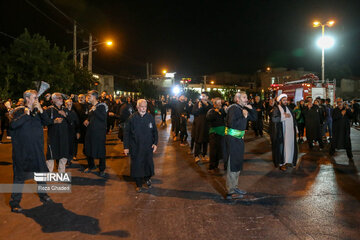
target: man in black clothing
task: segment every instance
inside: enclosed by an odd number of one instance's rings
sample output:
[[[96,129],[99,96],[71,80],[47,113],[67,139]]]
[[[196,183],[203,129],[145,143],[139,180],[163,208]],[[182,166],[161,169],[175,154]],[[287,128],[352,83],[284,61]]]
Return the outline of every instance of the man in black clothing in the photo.
[[[76,160],[77,155],[78,143],[84,143],[86,131],[87,128],[85,124],[84,123],[86,119],[87,121],[89,109],[89,105],[85,100],[85,96],[84,94],[80,94],[78,97],[78,102],[74,103],[73,104],[73,108],[77,115],[79,119],[79,124],[80,136],[76,142],[75,141],[76,146],[75,147],[76,151],[74,153],[73,159]]]
[[[88,173],[97,168],[96,167],[94,162],[94,158],[99,158],[99,175],[105,178],[106,158],[106,145],[105,147],[106,139],[106,132],[107,124],[106,124],[108,108],[106,104],[98,102],[98,91],[93,90],[88,93],[89,100],[93,106],[89,111],[88,119],[84,123],[87,127],[84,146],[85,152],[88,162],[88,168],[83,171],[86,173]]]
[[[331,140],[331,145],[329,154],[331,155],[331,156],[335,154],[335,149],[346,149],[347,155],[350,161],[353,158],[351,142],[350,135],[350,121],[353,115],[352,111],[348,106],[344,106],[343,102],[340,98],[337,102],[337,106],[333,111],[332,117],[333,121],[333,136]]]
[[[305,126],[306,130],[306,138],[308,142],[309,148],[312,149],[313,147],[313,142],[316,141],[319,143],[320,150],[321,149],[323,148],[323,143],[321,137],[321,127],[320,112],[319,107],[313,104],[312,99],[313,98],[309,97],[307,99],[307,105],[304,109]]]
[[[12,149],[13,169],[14,173],[13,182],[15,184],[24,184],[25,180],[31,178],[34,172],[49,172],[45,162],[44,147],[44,141],[43,126],[52,123],[48,116],[48,115],[44,113],[42,108],[38,101],[37,92],[34,90],[28,90],[23,94],[25,102],[25,107],[18,107],[12,113],[10,125],[12,133]],[[22,192],[13,192],[11,196],[10,202],[11,212],[20,213],[24,210],[20,207],[20,203],[22,196]],[[51,203],[52,201],[46,193],[38,193],[40,200],[44,203]],[[44,183],[38,182],[38,184],[46,184]]]
[[[214,107],[207,112],[206,119],[210,127],[209,132],[210,157],[209,173],[214,173],[218,170],[219,160],[223,158],[223,154],[225,127],[225,123],[224,119],[226,114],[222,107],[221,99],[217,97],[214,101]]]
[[[131,177],[135,179],[136,183],[136,191],[141,193],[143,181],[144,180],[149,188],[151,188],[151,178],[154,174],[154,168],[153,155],[156,151],[158,142],[158,133],[154,118],[151,114],[147,113],[147,103],[145,99],[140,99],[137,103],[137,107],[138,111],[133,114],[129,119],[125,127],[124,136],[124,152],[126,155],[130,153],[131,163],[131,170],[130,168]]]
[[[110,115],[114,115],[114,116],[117,120],[118,118],[119,124],[118,138],[122,141],[123,141],[123,132],[129,118],[134,112],[133,106],[125,100],[127,99],[125,98],[121,98],[120,101],[120,106],[115,113],[110,113]]]
[[[167,125],[166,122],[166,116],[167,106],[168,104],[164,96],[162,96],[161,99],[160,103],[161,119],[162,121],[161,126],[165,126]]]
[[[263,104],[260,100],[260,96],[256,96],[255,98],[255,102],[252,105],[254,110],[255,109],[257,113],[257,116],[256,121],[253,121],[253,128],[255,132],[255,135],[256,137],[260,135],[262,138],[263,134],[263,114],[264,108]]]
[[[0,138],[0,145],[2,142],[3,135],[4,133],[5,128],[6,130],[6,126],[8,119],[8,115],[7,117],[8,111],[6,107],[2,101],[1,100],[0,98],[0,124],[1,128],[0,131],[1,129]]]

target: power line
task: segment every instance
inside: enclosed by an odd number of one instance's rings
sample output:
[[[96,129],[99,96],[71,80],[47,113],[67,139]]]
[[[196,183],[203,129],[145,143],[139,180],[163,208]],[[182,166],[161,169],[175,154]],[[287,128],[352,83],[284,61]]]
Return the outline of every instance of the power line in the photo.
[[[42,11],[30,2],[31,1],[25,0],[27,3],[40,13],[45,17],[60,27],[66,31],[67,31],[67,28],[57,22],[53,19],[47,15]]]
[[[1,34],[12,39],[20,41],[28,45],[29,43],[18,38],[10,35],[4,32],[0,31],[0,35]]]

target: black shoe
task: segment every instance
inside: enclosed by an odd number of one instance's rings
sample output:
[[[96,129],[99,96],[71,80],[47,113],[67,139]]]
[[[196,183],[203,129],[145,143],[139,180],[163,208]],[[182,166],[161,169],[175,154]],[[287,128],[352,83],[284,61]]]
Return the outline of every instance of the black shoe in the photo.
[[[99,174],[100,177],[105,177],[106,175],[104,171],[100,171]]]
[[[233,194],[227,194],[226,197],[227,200],[239,199],[243,198],[243,195],[235,193],[231,193]]]
[[[233,190],[235,191],[235,193],[240,195],[244,195],[248,193],[244,190],[242,190],[237,188]]]
[[[40,200],[43,204],[47,204],[54,203],[52,199],[48,196],[44,196],[46,197],[41,197]]]
[[[23,211],[23,209],[18,205],[19,206],[11,207],[11,212],[18,213],[22,213]]]
[[[152,183],[150,179],[146,181],[146,185],[147,185],[149,189],[152,188]]]

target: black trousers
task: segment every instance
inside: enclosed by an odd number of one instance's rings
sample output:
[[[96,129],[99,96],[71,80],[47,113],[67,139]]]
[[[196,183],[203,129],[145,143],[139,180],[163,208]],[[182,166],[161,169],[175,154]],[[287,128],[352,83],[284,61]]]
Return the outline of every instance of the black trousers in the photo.
[[[255,131],[255,135],[258,136],[258,135],[263,136],[263,124],[262,119],[257,119],[259,120],[255,121],[252,122],[253,126],[253,130]]]
[[[180,137],[181,143],[183,143],[187,141],[188,133],[187,134],[187,129],[182,129],[180,132]]]
[[[11,198],[9,203],[11,208],[18,207],[22,198],[22,193],[20,192],[16,192],[18,193],[13,192],[11,195]],[[31,178],[30,174],[25,174],[27,173],[22,174],[18,174],[14,172],[13,183],[14,184],[24,184],[25,181]],[[38,195],[40,198],[41,199],[48,196],[46,193],[38,193]],[[42,185],[46,185],[46,182],[37,182],[37,183]]]
[[[203,157],[204,156],[207,154],[208,142],[204,143],[199,143],[195,142],[195,151],[194,155],[195,157],[199,157],[200,155],[201,153]]]
[[[209,168],[210,170],[218,168],[219,162],[219,160],[223,158],[222,153],[223,141],[223,137],[220,135],[213,133],[209,135],[210,154],[210,161]]]
[[[166,111],[161,111],[161,118],[163,123],[167,122],[166,121],[166,115],[167,115]]]
[[[100,171],[104,171],[106,167],[106,159],[104,158],[99,158],[99,169]],[[96,167],[95,165],[94,158],[91,157],[87,157],[88,165],[88,166],[90,169],[94,169]]]
[[[304,130],[305,124],[303,123],[298,123],[298,131],[299,129],[298,137],[300,138],[304,137]]]
[[[149,176],[145,177],[137,177],[135,178],[136,186],[138,187],[142,187],[143,181],[144,179],[145,181],[145,182],[149,180],[150,180],[151,177]]]

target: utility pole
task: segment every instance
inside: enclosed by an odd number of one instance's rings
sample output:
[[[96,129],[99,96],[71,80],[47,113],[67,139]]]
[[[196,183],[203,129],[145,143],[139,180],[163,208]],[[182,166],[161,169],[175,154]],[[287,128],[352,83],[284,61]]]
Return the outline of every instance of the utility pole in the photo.
[[[204,90],[205,92],[207,88],[206,87],[206,80],[207,76],[206,75],[202,76],[204,77]]]
[[[76,21],[74,21],[74,25],[73,38],[73,49],[74,47],[73,52],[74,64],[76,67],[77,63],[77,40],[76,42],[77,38],[77,30]]]
[[[149,68],[149,64],[147,61],[146,66],[147,80],[151,79],[150,78]]]
[[[81,51],[79,52],[80,54],[80,68],[83,68],[83,65],[84,55],[87,55],[89,53],[86,51]]]
[[[92,35],[90,32],[89,39],[89,44],[88,59],[88,71],[91,72],[92,72],[92,46],[93,44]]]

